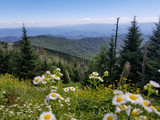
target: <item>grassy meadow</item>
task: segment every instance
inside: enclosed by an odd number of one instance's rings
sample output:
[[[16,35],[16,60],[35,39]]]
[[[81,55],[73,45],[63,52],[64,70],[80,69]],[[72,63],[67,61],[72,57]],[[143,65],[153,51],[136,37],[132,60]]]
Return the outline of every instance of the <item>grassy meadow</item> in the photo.
[[[123,85],[120,85],[117,79],[114,83],[107,86],[104,85],[104,81],[108,82],[110,80],[102,78],[109,76],[107,70],[102,77],[96,72],[91,73],[88,78],[89,85],[83,86],[79,83],[75,83],[63,84],[61,78],[63,75],[58,67],[52,74],[48,70],[44,75],[35,77],[32,84],[29,80],[20,80],[9,74],[1,75],[0,78],[0,120],[63,120],[160,120],[160,98],[157,92],[158,92],[156,88],[159,84],[152,82],[147,84],[144,88],[145,90],[137,88],[135,84],[129,84],[131,81],[124,78],[123,80],[125,81]]]

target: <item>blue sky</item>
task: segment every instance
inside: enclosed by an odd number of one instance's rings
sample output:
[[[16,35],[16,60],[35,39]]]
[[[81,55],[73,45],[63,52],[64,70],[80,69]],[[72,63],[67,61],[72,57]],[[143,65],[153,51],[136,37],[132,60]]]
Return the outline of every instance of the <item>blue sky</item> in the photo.
[[[14,27],[18,26],[23,22],[29,25],[30,26],[50,26],[68,24],[72,24],[93,23],[115,23],[117,17],[121,17],[121,22],[128,22],[132,20],[133,16],[137,16],[137,20],[141,22],[155,22],[160,14],[160,0],[0,0],[0,27]]]

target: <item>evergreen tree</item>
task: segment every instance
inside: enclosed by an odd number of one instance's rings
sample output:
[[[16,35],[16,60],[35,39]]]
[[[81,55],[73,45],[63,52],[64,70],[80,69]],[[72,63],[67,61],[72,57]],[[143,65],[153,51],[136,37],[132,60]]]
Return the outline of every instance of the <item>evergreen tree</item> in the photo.
[[[7,48],[6,46],[6,49],[0,48],[0,74],[10,73],[9,65],[10,53]]]
[[[128,33],[125,40],[124,41],[124,45],[122,46],[122,50],[120,52],[120,68],[121,68],[120,72],[122,72],[123,67],[126,61],[129,61],[131,64],[131,70],[129,75],[129,79],[132,79],[133,81],[138,80],[140,79],[139,74],[140,71],[141,73],[141,64],[142,58],[141,47],[141,43],[143,39],[141,39],[141,34],[138,26],[137,25],[136,17],[134,17],[133,21],[131,23],[131,27],[129,27],[128,32]]]
[[[159,17],[159,22],[157,23],[155,23],[155,29],[153,29],[152,37],[151,35],[150,37],[150,41],[149,39],[147,50],[148,50],[147,54],[146,67],[146,73],[145,71],[146,75],[145,73],[146,78],[146,82],[147,82],[152,79],[153,80],[157,81],[158,79],[159,81],[160,73],[158,71],[160,68],[160,19]]]
[[[106,70],[108,70],[108,59],[109,61],[108,57],[108,53],[107,49],[105,45],[101,45],[100,50],[100,52],[96,54],[97,55],[93,58],[93,62],[91,67],[92,69],[93,70],[97,72],[101,75],[103,75]]]
[[[28,39],[27,32],[24,25],[23,24],[22,33],[23,31],[22,40],[20,42],[20,54],[17,60],[17,61],[19,65],[17,66],[17,70],[15,71],[17,75],[21,78],[26,78],[33,79],[33,77],[34,77],[38,74],[36,74],[38,70],[38,57],[33,50],[33,48],[32,48],[30,40]]]
[[[112,35],[109,43],[109,45],[110,47],[108,51],[108,66],[109,78],[112,82],[115,78],[116,68],[116,61],[115,48],[114,47],[115,45],[113,36]]]

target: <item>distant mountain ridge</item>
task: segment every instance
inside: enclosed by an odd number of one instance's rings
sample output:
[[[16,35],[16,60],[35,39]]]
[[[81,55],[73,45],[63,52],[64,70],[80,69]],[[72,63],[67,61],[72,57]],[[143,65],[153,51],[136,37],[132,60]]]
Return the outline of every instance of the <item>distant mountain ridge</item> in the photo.
[[[49,28],[45,27],[44,28],[40,27],[27,27],[27,32],[28,36],[48,35],[50,36],[63,37],[70,39],[80,39],[88,37],[109,37],[112,35],[110,34],[115,34],[115,24],[82,24],[78,25],[68,25],[64,26],[48,27]],[[0,28],[0,38],[4,37],[13,36],[17,37],[21,37],[22,33],[21,28]],[[154,26],[154,23],[140,23],[138,24],[141,30],[141,31],[144,35],[148,34],[147,35],[151,33]],[[126,34],[130,25],[130,23],[120,23],[119,26],[119,34]]]

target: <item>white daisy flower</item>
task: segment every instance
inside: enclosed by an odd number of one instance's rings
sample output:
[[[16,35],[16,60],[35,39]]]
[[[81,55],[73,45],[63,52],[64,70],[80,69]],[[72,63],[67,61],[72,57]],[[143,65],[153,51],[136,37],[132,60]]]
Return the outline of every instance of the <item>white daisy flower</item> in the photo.
[[[70,88],[69,87],[65,87],[67,88],[64,88],[64,92],[68,92]]]
[[[78,119],[72,118],[70,119],[72,120],[76,120]]]
[[[94,79],[96,77],[91,74],[90,76],[89,74],[89,79]]]
[[[50,93],[49,95],[49,99],[56,100],[59,98],[59,94],[57,93]]]
[[[46,84],[47,83],[47,79],[43,74],[41,78],[42,84]]]
[[[142,103],[142,107],[143,105],[144,109],[150,113],[152,112],[151,104],[150,101],[146,100],[143,100]]]
[[[60,80],[60,76],[59,78],[58,76],[54,74],[54,75],[51,76],[56,80]]]
[[[70,87],[69,86],[70,90],[74,91],[77,90],[73,87]]]
[[[60,104],[61,109],[64,105],[62,104]]]
[[[56,89],[52,89],[51,92],[54,93],[52,92],[57,92],[57,90]]]
[[[122,110],[118,107],[116,107],[116,109],[115,113],[120,113],[121,111]]]
[[[59,72],[60,76],[64,76],[62,75],[64,74],[60,73]]]
[[[37,84],[40,82],[41,82],[41,78],[42,77],[38,76],[34,78],[33,83],[34,84],[36,85]]]
[[[68,96],[66,100],[65,98],[65,102],[70,102],[70,98]]]
[[[62,70],[60,68],[56,68],[56,70],[60,72]]]
[[[105,81],[100,77],[97,78],[102,82]]]
[[[160,112],[158,111],[157,110],[155,106],[151,106],[152,110],[158,115],[160,116]]]
[[[49,100],[50,102],[49,96],[46,96],[45,101],[44,99],[44,104],[47,105],[49,105]]]
[[[59,99],[64,100],[64,98],[60,95],[58,95]]]
[[[141,95],[138,94],[126,93],[126,99],[127,101],[132,103],[133,104],[141,104],[143,100],[143,97],[142,99]]]
[[[114,96],[112,100],[112,104],[115,105],[121,105],[126,103],[127,101],[126,100],[126,96],[124,95],[117,95],[119,96]]]
[[[46,74],[51,74],[50,71],[46,71]]]
[[[156,88],[160,88],[160,85],[156,82],[152,80],[151,79],[150,84]]]
[[[122,95],[123,93],[123,92],[119,90],[115,90],[114,93],[116,95]]]
[[[53,89],[57,89],[57,87],[56,86],[52,86]]]
[[[118,120],[118,116],[116,114],[110,113],[108,113],[104,115],[103,120]]]
[[[44,112],[40,115],[39,119],[42,120],[56,120],[55,115],[51,112]]]
[[[130,116],[131,111],[131,107],[130,104],[126,110],[127,115]]]
[[[160,72],[160,69],[157,71]]]
[[[146,116],[140,116],[138,120],[148,120]]]
[[[96,76],[100,75],[96,72],[91,73]]]
[[[131,113],[132,116],[137,116],[141,113],[143,112],[139,110],[141,109],[134,109]]]
[[[129,108],[125,105],[123,105],[119,107],[121,108],[119,109],[123,110],[127,110]]]

